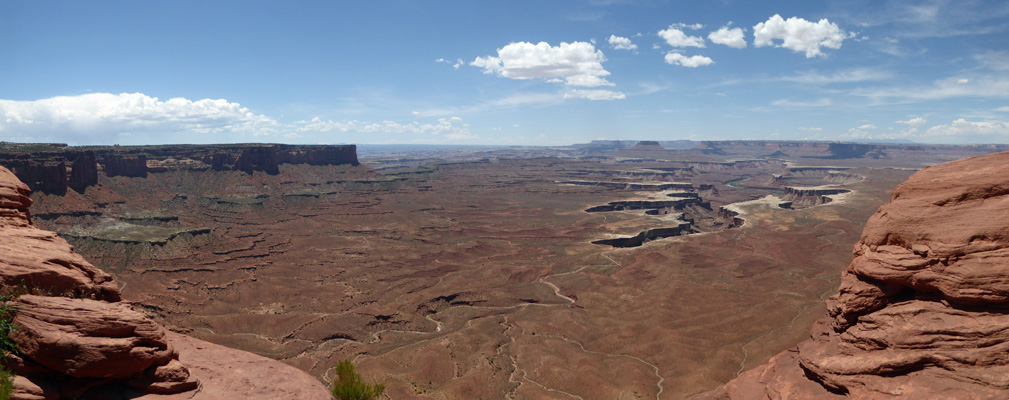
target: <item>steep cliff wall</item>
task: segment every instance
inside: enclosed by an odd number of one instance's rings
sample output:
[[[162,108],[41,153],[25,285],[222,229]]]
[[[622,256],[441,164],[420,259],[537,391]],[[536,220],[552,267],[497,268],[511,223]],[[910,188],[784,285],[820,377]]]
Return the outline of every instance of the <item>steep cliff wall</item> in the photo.
[[[59,147],[60,151],[51,151],[54,147],[42,147],[46,151],[0,153],[0,165],[8,168],[32,190],[61,195],[69,188],[82,193],[89,187],[98,183],[99,171],[106,176],[146,177],[150,172],[165,172],[172,169],[210,169],[222,171],[231,170],[243,171],[251,174],[258,171],[274,174],[278,173],[280,164],[339,165],[359,165],[355,145],[323,145],[238,144],[234,145],[191,145],[90,147],[86,148]]]
[[[1009,153],[1000,153],[932,166],[917,173],[894,190],[889,204],[883,206],[870,218],[853,252],[853,260],[842,276],[839,291],[827,301],[829,317],[815,324],[810,339],[772,358],[767,364],[744,373],[716,391],[702,394],[697,399],[827,399],[848,397],[862,399],[1009,399],[1009,299]]]

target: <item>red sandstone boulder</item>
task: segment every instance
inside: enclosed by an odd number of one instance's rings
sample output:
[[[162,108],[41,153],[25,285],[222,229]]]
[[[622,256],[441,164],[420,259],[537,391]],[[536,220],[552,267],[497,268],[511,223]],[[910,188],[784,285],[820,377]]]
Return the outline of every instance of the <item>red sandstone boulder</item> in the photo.
[[[820,321],[812,330],[812,338],[771,359],[768,364],[743,374],[717,390],[700,395],[699,399],[826,399],[842,397],[868,399],[1009,399],[1009,278],[1009,152],[965,159],[923,169],[894,190],[890,203],[881,207],[868,221],[848,269],[843,273],[839,292],[827,301],[831,319]]]
[[[76,378],[109,378],[120,379],[139,374],[151,366],[165,364],[177,356],[165,339],[165,329],[133,310],[126,304],[73,298],[22,295],[13,304],[20,308],[14,319],[16,330],[9,336],[17,343],[20,355],[61,374]]]

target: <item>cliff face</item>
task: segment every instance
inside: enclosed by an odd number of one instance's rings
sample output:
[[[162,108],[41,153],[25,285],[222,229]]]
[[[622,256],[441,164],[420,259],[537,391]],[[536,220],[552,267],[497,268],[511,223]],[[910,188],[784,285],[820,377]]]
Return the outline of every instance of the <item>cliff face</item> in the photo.
[[[198,146],[180,145],[88,148],[79,150],[71,147],[59,147],[59,151],[49,150],[31,153],[0,153],[0,165],[8,168],[32,190],[61,195],[65,194],[68,188],[83,193],[87,188],[98,183],[99,172],[107,176],[147,177],[147,173],[162,172],[172,169],[190,169],[239,170],[251,174],[258,171],[274,174],[278,173],[280,164],[341,165],[359,165],[355,145],[288,145],[274,144],[240,145],[206,145]],[[66,165],[71,165],[69,172]]]
[[[699,395],[699,399],[799,399],[848,397],[863,399],[933,399],[937,398],[982,399],[1009,398],[1009,267],[1009,152],[951,162],[921,170],[894,190],[890,202],[879,209],[868,222],[854,250],[852,262],[842,276],[839,292],[827,301],[830,318],[819,321],[812,330],[812,338],[772,358],[767,364],[745,373],[715,391]]]
[[[95,398],[112,399],[138,398],[149,399],[183,393],[186,399],[264,399],[285,398],[328,399],[329,395],[319,382],[300,371],[278,362],[172,333],[120,301],[120,292],[112,276],[95,267],[78,255],[68,243],[54,233],[35,228],[30,216],[30,189],[8,170],[0,166],[0,293],[19,296],[11,303],[18,308],[13,319],[15,330],[8,335],[17,346],[17,354],[8,355],[4,363],[16,373],[14,400]]]
[[[148,168],[147,165],[147,159],[145,155],[139,155],[131,157],[125,157],[115,154],[110,154],[105,157],[102,162],[103,170],[107,176],[147,177]]]

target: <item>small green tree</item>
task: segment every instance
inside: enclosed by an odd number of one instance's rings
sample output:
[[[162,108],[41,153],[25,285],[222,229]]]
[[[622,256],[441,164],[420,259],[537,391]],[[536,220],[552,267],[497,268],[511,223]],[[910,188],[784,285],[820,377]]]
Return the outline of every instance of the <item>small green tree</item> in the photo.
[[[333,386],[331,392],[335,399],[340,400],[370,400],[378,398],[384,391],[385,385],[376,383],[369,384],[364,381],[360,374],[357,373],[354,365],[348,360],[342,360],[336,366],[337,377],[333,382]]]

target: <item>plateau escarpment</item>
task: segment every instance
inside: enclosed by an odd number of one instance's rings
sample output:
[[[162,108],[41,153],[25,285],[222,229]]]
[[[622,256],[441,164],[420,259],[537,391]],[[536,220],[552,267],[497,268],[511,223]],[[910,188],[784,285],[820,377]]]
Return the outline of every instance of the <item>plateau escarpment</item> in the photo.
[[[8,339],[16,345],[16,353],[7,354],[3,364],[15,372],[13,400],[97,398],[110,399],[140,398],[151,399],[177,394],[188,399],[249,399],[300,398],[325,399],[330,398],[319,382],[295,369],[261,357],[211,345],[183,335],[172,334],[121,300],[120,290],[112,276],[87,262],[69,244],[54,233],[35,228],[30,215],[30,189],[8,170],[0,166],[0,295],[15,298],[9,303],[15,309]],[[249,371],[229,370],[244,361]],[[258,378],[258,382],[247,381],[251,377]]]
[[[52,145],[25,151],[20,145],[0,143],[0,165],[12,170],[16,176],[33,190],[63,195],[69,187],[81,194],[89,187],[97,184],[99,171],[106,176],[146,177],[149,172],[166,172],[170,170],[204,170],[209,168],[219,171],[233,170],[247,172],[262,171],[272,174],[278,173],[280,164],[337,165],[358,165],[355,145],[312,146],[272,144],[268,145],[252,144],[195,146],[187,145],[70,148],[63,145]]]
[[[870,218],[853,252],[853,259],[842,275],[839,291],[827,300],[829,318],[821,320],[812,329],[812,338],[774,357],[764,365],[744,373],[717,390],[698,397],[702,399],[826,399],[847,397],[863,399],[992,399],[1009,397],[1009,361],[1004,357],[1009,346],[1007,307],[1009,300],[1009,172],[1009,153],[1001,153],[931,166],[915,174],[893,191],[890,203],[883,206]]]

